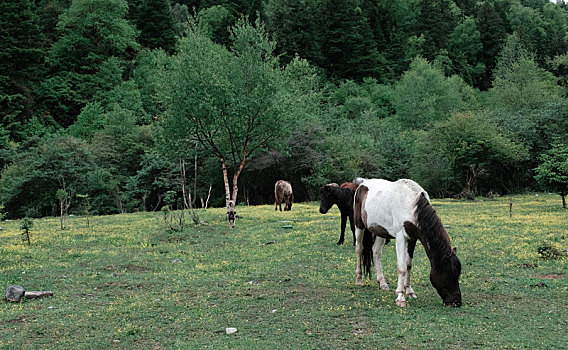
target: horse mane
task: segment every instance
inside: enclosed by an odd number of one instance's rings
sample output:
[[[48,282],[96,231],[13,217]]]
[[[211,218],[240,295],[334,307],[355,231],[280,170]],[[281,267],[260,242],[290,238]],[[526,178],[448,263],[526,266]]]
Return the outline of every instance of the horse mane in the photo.
[[[435,210],[426,197],[425,193],[422,191],[416,202],[416,214],[419,231],[419,238],[426,250],[428,257],[436,262],[441,262],[443,259],[452,255],[451,245],[449,236]]]

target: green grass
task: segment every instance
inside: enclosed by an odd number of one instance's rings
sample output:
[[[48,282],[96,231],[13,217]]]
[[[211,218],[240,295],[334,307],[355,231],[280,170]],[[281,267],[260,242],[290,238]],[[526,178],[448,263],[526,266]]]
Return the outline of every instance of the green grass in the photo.
[[[545,260],[538,253],[538,246],[549,244],[559,249],[568,249],[567,210],[562,210],[559,196],[539,194],[469,202],[434,199],[434,204],[458,251],[463,267],[461,282],[464,305],[460,308],[445,307],[429,282],[429,263],[421,246],[417,246],[413,270],[413,287],[418,296],[404,309],[395,306],[396,268],[394,243],[385,247],[383,259],[385,274],[392,291],[381,291],[374,281],[369,280],[362,286],[355,286],[355,256],[350,232],[343,247],[335,246],[339,233],[339,211],[335,208],[326,215],[318,214],[318,203],[295,204],[291,212],[274,212],[272,206],[237,207],[240,219],[231,231],[225,221],[223,209],[211,209],[201,213],[204,225],[173,233],[167,232],[162,225],[160,213],[141,213],[91,218],[91,228],[87,228],[85,218],[71,217],[67,229],[61,232],[57,218],[35,220],[30,248],[22,242],[18,222],[3,222],[0,234],[0,288],[14,283],[30,290],[52,290],[54,297],[17,303],[0,302],[0,349],[268,349],[281,348],[304,349],[567,349],[568,310],[567,259]],[[238,327],[238,333],[226,336],[225,327]],[[513,199],[513,216],[509,218],[509,201]]]

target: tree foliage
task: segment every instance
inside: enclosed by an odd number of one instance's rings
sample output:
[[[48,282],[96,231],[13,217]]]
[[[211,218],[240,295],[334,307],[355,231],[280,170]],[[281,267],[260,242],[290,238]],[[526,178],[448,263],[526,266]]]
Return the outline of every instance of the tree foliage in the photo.
[[[60,17],[57,27],[59,34],[58,38],[49,51],[46,61],[49,70],[48,77],[41,85],[41,96],[48,110],[56,121],[64,127],[73,124],[79,112],[86,103],[94,98],[110,91],[121,82],[126,63],[131,60],[138,47],[135,28],[125,19],[128,8],[126,0],[74,0],[71,5]]]
[[[465,197],[470,197],[477,193],[491,191],[495,183],[506,179],[508,171],[513,165],[526,158],[527,153],[523,146],[511,141],[492,119],[486,115],[470,113],[458,113],[446,120],[436,123],[431,130],[418,133],[417,151],[415,155],[413,168],[411,172],[416,180],[420,182],[440,195],[446,195],[450,193],[458,193]]]
[[[453,111],[464,111],[475,107],[475,95],[472,89],[458,76],[445,77],[442,71],[422,58],[417,58],[412,63],[409,70],[405,73],[395,87],[393,98],[393,106],[397,114],[397,118],[406,127],[418,129],[425,129],[429,127],[435,122],[447,119]]]
[[[9,0],[1,2],[0,85],[0,199],[11,217],[54,215],[59,211],[57,189],[69,193],[69,213],[83,212],[82,202],[75,194],[88,196],[93,213],[117,213],[136,209],[158,210],[169,192],[174,206],[186,202],[191,187],[192,199],[209,197],[212,205],[271,202],[275,180],[291,180],[297,200],[316,200],[319,187],[325,183],[349,181],[352,177],[413,178],[434,194],[463,197],[541,189],[543,159],[562,153],[568,124],[568,106],[564,89],[568,84],[567,5],[543,0],[352,0],[184,1],[112,0]]]
[[[237,181],[247,158],[259,150],[268,147],[275,147],[290,127],[289,112],[286,108],[292,103],[290,85],[286,83],[285,76],[273,54],[274,42],[270,41],[259,21],[253,26],[242,18],[232,29],[232,44],[229,50],[213,42],[197,23],[180,43],[178,54],[174,57],[171,73],[166,77],[167,83],[165,87],[170,108],[167,113],[168,117],[163,124],[164,132],[170,138],[192,142],[196,141],[220,161],[225,180],[226,194],[226,202],[237,200]],[[228,167],[233,167],[232,192],[229,188],[228,174]],[[177,142],[169,148],[176,149],[180,146]]]
[[[562,199],[563,208],[566,208],[566,202],[565,198],[568,193],[568,146],[560,140],[556,140],[552,145],[552,147],[541,155],[540,159],[541,163],[535,170],[535,178],[540,185],[547,190],[555,192],[561,195]]]
[[[139,43],[145,47],[151,49],[161,48],[170,54],[174,51],[176,43],[174,22],[172,16],[172,12],[169,0],[143,0],[138,10],[137,27],[140,30]]]
[[[24,137],[21,133],[25,123],[31,119],[33,114],[35,92],[33,84],[37,82],[42,70],[41,66],[44,50],[38,17],[34,3],[29,0],[7,0],[0,3],[0,12],[2,16],[0,20],[0,71],[0,126],[10,133],[13,139],[20,140]]]

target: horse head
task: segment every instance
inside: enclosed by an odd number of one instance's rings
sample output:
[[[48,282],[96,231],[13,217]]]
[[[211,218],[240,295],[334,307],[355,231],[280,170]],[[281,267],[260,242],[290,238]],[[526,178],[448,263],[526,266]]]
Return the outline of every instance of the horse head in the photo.
[[[462,304],[462,299],[459,284],[459,279],[461,272],[461,264],[456,254],[456,247],[451,252],[442,258],[441,264],[433,264],[430,276],[430,281],[442,299],[445,305],[449,306],[460,307]]]
[[[293,194],[290,194],[285,200],[285,211],[291,211],[293,200]]]
[[[331,183],[321,187],[320,190],[321,197],[320,204],[320,208],[319,210],[321,214],[326,214],[333,205],[336,204],[337,198],[337,192],[339,188],[339,185],[335,183]]]

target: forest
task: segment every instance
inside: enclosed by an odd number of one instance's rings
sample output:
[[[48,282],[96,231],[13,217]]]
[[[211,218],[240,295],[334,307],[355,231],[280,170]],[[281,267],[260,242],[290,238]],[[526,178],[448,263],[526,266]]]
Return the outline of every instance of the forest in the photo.
[[[0,199],[1,211],[10,218],[53,216],[61,212],[102,214],[159,210],[164,206],[183,207],[224,206],[231,200],[238,204],[265,204],[274,201],[274,183],[282,178],[293,183],[295,201],[317,200],[319,188],[326,183],[349,181],[356,177],[395,179],[413,178],[435,197],[471,198],[539,190],[568,194],[568,5],[542,0],[232,0],[5,0],[0,3]]]

